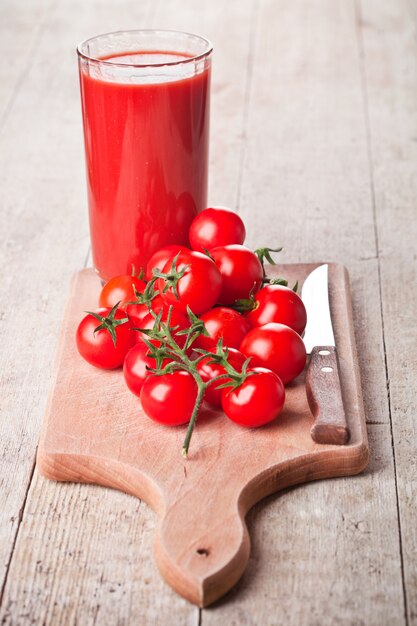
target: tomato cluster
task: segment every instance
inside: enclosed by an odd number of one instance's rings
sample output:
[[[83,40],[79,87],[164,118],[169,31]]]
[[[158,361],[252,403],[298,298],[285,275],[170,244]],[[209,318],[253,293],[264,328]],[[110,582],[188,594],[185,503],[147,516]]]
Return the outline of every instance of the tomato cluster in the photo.
[[[229,418],[240,425],[250,427],[261,426],[275,419],[283,408],[285,397],[285,386],[301,373],[306,363],[306,351],[301,337],[306,324],[306,311],[301,299],[283,280],[272,281],[265,275],[264,258],[272,262],[268,248],[253,251],[243,245],[246,233],[244,223],[237,214],[223,207],[205,209],[194,219],[189,232],[190,247],[170,245],[156,251],[139,275],[125,275],[114,277],[103,286],[99,299],[99,309],[86,315],[77,328],[76,340],[79,353],[93,366],[109,369],[123,366],[124,375],[128,388],[141,399],[143,409],[150,418],[168,425],[189,424],[183,451],[187,452],[193,427],[202,401],[222,409]]]

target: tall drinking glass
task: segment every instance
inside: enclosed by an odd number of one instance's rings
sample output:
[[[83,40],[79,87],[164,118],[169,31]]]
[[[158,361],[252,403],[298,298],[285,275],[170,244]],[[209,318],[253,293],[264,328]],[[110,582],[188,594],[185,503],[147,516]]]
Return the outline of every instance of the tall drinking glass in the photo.
[[[187,244],[188,228],[195,214],[206,206],[207,197],[211,55],[212,47],[209,41],[196,35],[173,31],[137,30],[103,34],[86,41],[77,48],[78,54],[86,156],[88,196],[93,263],[100,277],[104,280],[145,266],[149,258],[158,248],[172,243]]]

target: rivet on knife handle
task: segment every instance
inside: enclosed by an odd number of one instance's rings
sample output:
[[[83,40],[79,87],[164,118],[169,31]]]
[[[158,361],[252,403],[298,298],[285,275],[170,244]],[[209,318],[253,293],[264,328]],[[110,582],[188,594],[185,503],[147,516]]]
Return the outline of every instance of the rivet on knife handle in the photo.
[[[312,349],[306,376],[306,389],[308,402],[315,419],[314,423],[311,429],[311,436],[316,443],[326,444],[343,445],[348,442],[350,435],[345,416],[336,350],[334,346],[317,346]]]

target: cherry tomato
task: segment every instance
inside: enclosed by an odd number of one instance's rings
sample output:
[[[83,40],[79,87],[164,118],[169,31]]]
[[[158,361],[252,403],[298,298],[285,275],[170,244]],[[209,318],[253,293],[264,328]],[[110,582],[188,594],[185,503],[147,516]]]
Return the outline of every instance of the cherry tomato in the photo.
[[[178,311],[172,308],[170,320],[170,327],[176,330],[172,331],[173,337],[179,346],[183,348],[186,341],[186,335],[177,336],[176,332],[187,329],[190,325],[188,318]],[[155,319],[151,313],[149,313],[141,320],[140,327],[142,329],[153,329],[155,324]],[[161,318],[161,322],[166,323],[168,319],[168,311],[165,307]],[[161,342],[153,339],[149,339],[150,342],[157,347],[161,346]],[[142,340],[143,334],[137,331],[137,341],[143,344]]]
[[[110,279],[102,288],[99,298],[99,306],[111,308],[115,305],[120,302],[119,307],[122,308],[130,301],[135,299],[134,287],[139,293],[143,292],[146,287],[145,282],[134,276],[128,275],[120,275]]]
[[[196,216],[190,226],[189,236],[191,247],[195,250],[202,252],[206,250],[210,250],[215,247],[231,244],[243,244],[246,234],[245,227],[243,222],[239,215],[229,209],[222,207],[215,207],[205,209]]]
[[[140,398],[143,409],[148,416],[155,421],[168,425],[174,426],[184,424],[189,422],[193,411],[197,396],[197,385],[193,377],[188,372],[182,371],[175,371],[172,373],[159,376],[154,374],[146,378],[140,394]]]
[[[220,271],[223,282],[221,293],[218,302],[222,304],[233,304],[236,300],[249,298],[250,294],[258,291],[262,284],[263,272],[262,266],[256,254],[244,246],[240,245],[228,245],[211,249],[210,254]]]
[[[244,336],[248,333],[251,328],[250,322],[243,316],[235,310],[225,307],[216,307],[204,313],[200,318],[204,323],[209,336],[200,335],[195,342],[195,347],[210,350],[216,346],[220,338],[223,340],[223,347],[239,348]]]
[[[207,256],[198,252],[193,251],[189,253],[184,252],[179,254],[176,263],[176,269],[177,273],[185,269],[185,274],[177,281],[177,288],[178,298],[171,285],[164,294],[166,283],[164,279],[159,279],[157,283],[157,287],[167,305],[172,305],[180,311],[186,312],[188,305],[193,313],[197,315],[201,314],[214,306],[218,299],[222,286],[222,280],[220,272],[214,261]],[[162,269],[165,274],[172,272],[174,259],[172,257]]]
[[[271,370],[277,374],[285,384],[294,379],[304,368],[306,361],[306,351],[303,340],[292,328],[278,323],[270,323],[263,326],[254,328],[244,338],[240,347],[240,351],[248,357],[252,357],[251,365],[255,366],[265,367]]]
[[[81,321],[76,332],[76,342],[79,353],[87,362],[96,367],[106,369],[113,369],[119,367],[123,364],[126,354],[135,342],[135,335],[132,329],[131,323],[128,319],[125,311],[120,309],[116,309],[113,316],[115,320],[127,319],[128,321],[115,327],[116,344],[115,346],[110,332],[106,327],[94,332],[96,328],[100,326],[101,322],[92,315],[88,313]],[[101,308],[94,312],[104,318],[110,318],[112,309],[108,308]]]
[[[147,368],[156,368],[156,359],[149,356],[150,352],[146,345],[142,342],[136,344],[130,349],[125,358],[123,366],[123,371],[125,380],[128,387],[132,393],[139,397],[143,384],[148,376],[152,374]],[[168,364],[169,360],[165,359],[162,364],[163,367]]]
[[[246,314],[252,326],[261,326],[273,322],[285,324],[301,335],[305,328],[307,320],[306,309],[300,297],[291,289],[287,287],[279,285],[268,285],[259,290],[254,298],[254,309]]]
[[[156,268],[161,270],[168,261],[174,256],[180,252],[190,252],[189,248],[177,244],[173,244],[164,247],[156,251],[149,260],[147,265],[146,272],[146,278],[149,282],[153,277],[153,269]]]
[[[134,327],[140,327],[142,320],[150,313],[149,309],[147,305],[138,303],[139,304],[128,304],[125,309],[128,315],[131,320]],[[157,295],[152,299],[151,303],[151,307],[154,312],[157,313],[163,308],[164,308],[165,304],[161,296]]]
[[[218,376],[226,374],[226,370],[223,366],[216,363],[210,363],[212,356],[208,356],[198,363],[197,369],[204,383]],[[207,387],[204,398],[209,404],[217,408],[221,408],[221,401],[223,389],[218,389],[218,386],[231,379],[223,379],[217,383],[214,383]],[[241,372],[243,363],[246,359],[245,356],[235,349],[229,347],[228,354],[228,362],[239,372]]]
[[[223,389],[222,398],[222,406],[225,413],[230,419],[240,425],[248,427],[258,427],[270,422],[276,418],[281,411],[283,407],[285,399],[285,389],[282,381],[276,374],[265,368],[258,367],[248,369],[248,373],[253,372],[237,389],[227,388]]]

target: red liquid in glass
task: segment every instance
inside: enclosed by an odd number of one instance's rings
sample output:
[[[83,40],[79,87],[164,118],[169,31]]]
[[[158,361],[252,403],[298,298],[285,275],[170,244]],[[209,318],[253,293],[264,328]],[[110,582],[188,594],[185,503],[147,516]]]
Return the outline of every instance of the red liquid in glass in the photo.
[[[158,77],[158,82],[129,83],[109,80],[92,76],[82,69],[80,74],[86,158],[91,240],[94,265],[101,277],[106,280],[115,275],[131,272],[133,264],[137,268],[143,267],[154,252],[164,245],[175,243],[188,245],[188,227],[195,214],[206,206],[207,192],[210,69],[183,79],[185,65],[178,66],[178,79]],[[134,63],[147,63],[154,54],[166,62],[174,58],[186,59],[186,55],[158,52],[111,56],[112,61],[121,62],[135,57]]]

